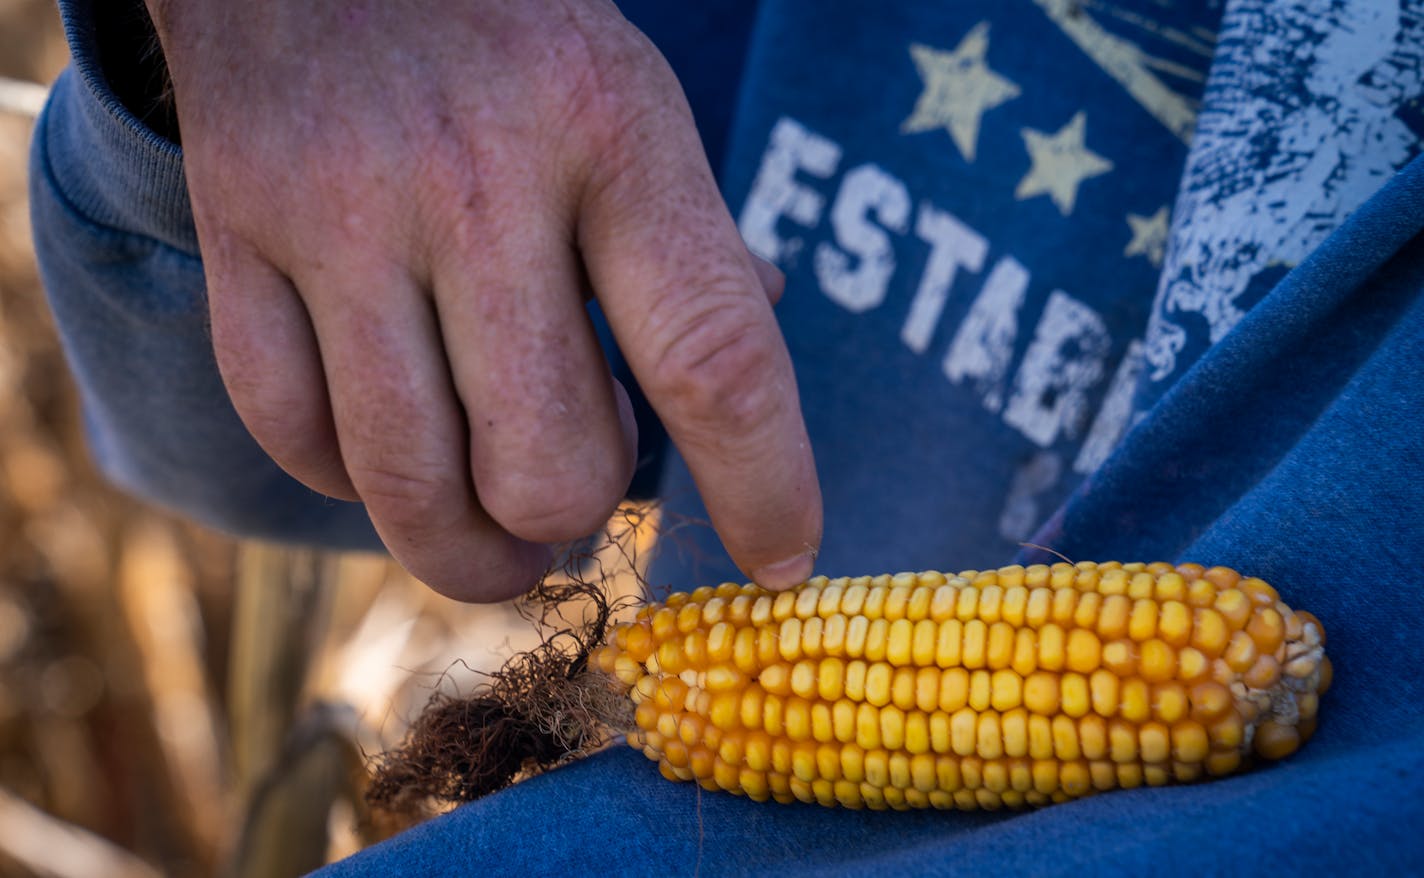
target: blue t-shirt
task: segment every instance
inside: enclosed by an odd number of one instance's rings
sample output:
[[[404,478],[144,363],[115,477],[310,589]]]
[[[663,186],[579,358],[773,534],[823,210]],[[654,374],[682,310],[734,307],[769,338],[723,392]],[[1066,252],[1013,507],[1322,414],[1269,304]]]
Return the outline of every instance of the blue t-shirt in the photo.
[[[687,15],[650,2],[621,4],[667,53],[685,83],[744,238],[789,275],[779,314],[793,358],[827,503],[821,571],[834,575],[987,566],[1035,557],[1026,540],[1077,558],[1222,563],[1262,577],[1324,621],[1337,671],[1316,738],[1284,764],[1195,787],[1125,791],[1025,814],[884,814],[760,805],[663,781],[652,764],[628,750],[601,754],[467,806],[330,869],[330,875],[604,872],[627,874],[797,872],[832,874],[1004,871],[1181,874],[1424,870],[1424,682],[1413,661],[1424,555],[1424,295],[1424,165],[1416,159],[1424,126],[1424,3],[1323,0],[973,0],[887,4],[766,0]],[[222,393],[206,334],[201,270],[176,149],[141,129],[107,91],[95,65],[85,3],[64,4],[76,68],[62,79],[37,133],[33,172],[36,245],[101,463],[129,488],[227,529],[346,547],[374,544],[361,507],[318,498],[281,474],[245,434]],[[654,586],[683,588],[734,576],[713,535],[692,529],[653,565]],[[687,469],[671,452],[660,485],[670,514],[700,514]]]

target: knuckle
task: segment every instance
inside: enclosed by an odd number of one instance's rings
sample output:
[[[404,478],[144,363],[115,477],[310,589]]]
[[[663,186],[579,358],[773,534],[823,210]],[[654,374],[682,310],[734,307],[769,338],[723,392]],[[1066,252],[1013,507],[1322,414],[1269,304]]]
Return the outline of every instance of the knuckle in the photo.
[[[541,479],[494,479],[489,487],[480,489],[481,502],[491,516],[510,533],[522,539],[542,543],[562,542],[577,539],[595,532],[608,520],[622,495],[622,487],[614,487],[613,480],[601,473],[570,486],[567,480]]]
[[[710,293],[697,297],[702,307],[678,319],[652,348],[653,354],[649,388],[655,397],[674,408],[675,417],[733,432],[754,429],[766,419],[775,403],[778,347],[767,328],[742,298]]]
[[[464,511],[465,504],[450,502],[450,481],[439,468],[409,464],[394,466],[381,462],[365,461],[348,464],[348,472],[359,495],[382,528],[383,533],[398,534],[422,533],[431,536],[448,530],[453,517]]]

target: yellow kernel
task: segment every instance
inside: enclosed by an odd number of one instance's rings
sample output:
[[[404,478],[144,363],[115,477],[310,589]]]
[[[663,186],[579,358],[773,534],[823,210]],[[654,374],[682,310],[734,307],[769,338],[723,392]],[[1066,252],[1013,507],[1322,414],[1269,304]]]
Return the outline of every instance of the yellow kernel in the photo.
[[[845,673],[845,664],[840,658],[825,658],[816,665],[816,676],[814,692],[805,697],[818,696],[825,701],[832,702],[840,698],[844,691]]]
[[[1178,682],[1169,681],[1155,685],[1152,689],[1152,701],[1153,713],[1158,719],[1171,725],[1186,717],[1190,710],[1190,704],[1186,688]]]
[[[1240,673],[1247,671],[1256,661],[1258,652],[1255,642],[1245,631],[1236,631],[1232,636],[1222,657],[1233,671]]]
[[[839,657],[845,655],[845,643],[848,624],[847,618],[840,614],[835,614],[825,618],[821,640],[822,651],[825,655]]]
[[[1194,719],[1205,721],[1215,719],[1232,707],[1234,701],[1229,690],[1221,684],[1211,680],[1195,683],[1189,690],[1189,699],[1191,703],[1191,714]]]
[[[1198,723],[1188,720],[1172,724],[1171,734],[1173,758],[1182,763],[1202,763],[1208,756],[1210,745],[1206,730]]]
[[[800,595],[794,591],[785,591],[774,596],[770,612],[771,620],[778,623],[783,623],[787,620],[795,617],[796,606]]]
[[[1243,755],[1237,750],[1228,750],[1226,751],[1213,751],[1206,759],[1205,764],[1208,774],[1215,776],[1222,776],[1232,773],[1240,767]]]
[[[1245,723],[1240,715],[1234,710],[1223,715],[1210,724],[1207,730],[1210,739],[1214,747],[1238,748],[1242,747],[1245,741]]]
[[[866,638],[864,654],[867,660],[876,662],[883,661],[886,657],[889,646],[890,630],[891,626],[889,621],[882,617],[878,617],[871,620]],[[879,592],[872,592],[873,596]]]
[[[785,735],[784,709],[785,705],[784,699],[780,696],[768,693],[762,701],[762,712],[761,727],[775,739]]]
[[[744,627],[737,631],[734,638],[732,657],[737,669],[743,673],[750,675],[757,672],[760,667],[757,651],[757,629],[752,627]]]
[[[864,656],[870,621],[864,616],[859,615],[849,617],[845,640],[845,652],[848,657],[859,658]]]
[[[719,729],[730,730],[737,728],[740,722],[742,699],[737,691],[724,691],[716,694],[712,697],[708,707],[708,716],[713,725]]]
[[[1104,597],[1098,616],[1096,630],[1102,640],[1116,640],[1127,636],[1129,619],[1132,607],[1132,600],[1121,594],[1113,594]]]
[[[756,660],[759,666],[766,666],[776,662],[780,658],[779,631],[778,627],[774,625],[767,625],[755,629],[757,633],[756,650]]]
[[[914,754],[926,753],[930,748],[929,716],[925,713],[917,710],[909,712],[905,715],[904,732],[904,747],[907,752]]]
[[[834,782],[841,779],[840,762],[840,748],[834,745],[822,744],[816,747],[814,756],[816,777],[827,782]]]
[[[865,689],[865,700],[870,704],[877,707],[890,703],[892,692],[893,668],[886,662],[877,662],[868,667],[866,674]]]
[[[1217,591],[1215,584],[1205,579],[1199,579],[1189,583],[1186,598],[1186,603],[1195,609],[1210,607],[1215,599]]]
[[[939,696],[941,681],[941,675],[938,669],[934,667],[920,667],[915,674],[915,692],[914,705],[917,709],[927,712],[935,710],[939,705]]]
[[[614,676],[622,683],[629,686],[633,685],[645,672],[644,666],[625,654],[616,656],[614,663]]]
[[[858,706],[856,716],[856,735],[855,742],[858,746],[868,751],[881,747],[879,712],[876,708],[868,704],[863,703]]]
[[[1050,614],[1053,621],[1060,626],[1069,627],[1073,624],[1074,614],[1079,597],[1079,592],[1071,588],[1059,588],[1054,591],[1053,607]]]
[[[1219,592],[1213,606],[1226,619],[1227,623],[1233,631],[1238,630],[1244,627],[1251,613],[1252,603],[1246,594],[1236,589],[1229,589]]]
[[[1022,676],[1026,676],[1037,669],[1037,640],[1035,630],[1025,627],[1016,630],[1015,635],[1014,652],[1010,667]]]
[[[1272,655],[1262,654],[1243,675],[1242,680],[1248,687],[1259,689],[1267,689],[1273,687],[1280,679],[1280,665]]]
[[[1191,683],[1196,681],[1207,674],[1210,669],[1210,665],[1203,653],[1193,647],[1186,647],[1178,652],[1177,656],[1178,666],[1177,678],[1185,683]]]
[[[905,611],[905,617],[913,622],[918,622],[929,618],[933,589],[918,586],[916,577],[912,574],[902,574],[912,581],[909,602]]]
[[[1255,642],[1260,652],[1268,654],[1274,653],[1284,640],[1285,634],[1284,619],[1276,608],[1267,606],[1259,609],[1251,615],[1246,627],[1247,632]]]
[[[1180,573],[1174,571],[1160,575],[1157,579],[1155,585],[1155,597],[1162,602],[1180,602],[1186,595],[1186,582]]]
[[[902,710],[912,709],[915,705],[917,693],[917,669],[910,667],[899,667],[894,670],[892,678],[891,693],[891,702]]]
[[[1085,758],[1092,759],[1106,759],[1109,753],[1107,721],[1102,717],[1095,714],[1089,714],[1078,721],[1078,736],[1080,751]]]
[[[1129,574],[1124,570],[1120,568],[1100,572],[1097,588],[1098,593],[1107,596],[1124,596],[1127,589]]]
[[[749,729],[756,729],[761,727],[761,720],[766,694],[760,685],[753,684],[742,694],[740,708],[740,724]]]
[[[1028,755],[1035,759],[1044,759],[1051,758],[1054,752],[1053,743],[1052,720],[1047,716],[1036,714],[1030,714],[1027,721],[1028,735]]]
[[[958,591],[955,587],[948,585],[942,585],[934,589],[929,611],[929,618],[941,623],[954,616],[958,598]]]
[[[1005,755],[1012,757],[1022,757],[1028,754],[1028,712],[1021,708],[1017,708],[1003,713],[1000,718],[1000,723],[1003,740]]]
[[[1089,685],[1092,707],[1093,711],[1104,717],[1110,717],[1116,713],[1119,705],[1120,678],[1105,668],[1100,668],[1091,674],[1089,678]]]
[[[757,679],[764,690],[770,693],[783,696],[789,694],[792,690],[791,680],[793,671],[790,665],[779,663],[763,668]]]
[[[821,592],[818,588],[807,587],[800,590],[796,595],[794,609],[794,614],[803,620],[809,619],[816,616],[820,604]]]
[[[998,714],[991,712],[986,712],[979,717],[977,725],[976,748],[978,755],[985,759],[997,759],[1003,755],[1003,738]]]
[[[1029,591],[1020,585],[1015,585],[1004,590],[1003,596],[1000,606],[1000,619],[1017,628],[1023,626]]]
[[[1175,651],[1163,639],[1152,638],[1140,644],[1138,666],[1141,677],[1150,682],[1166,681],[1175,677],[1177,667]]]
[[[1024,577],[1025,584],[1030,587],[1040,587],[1046,584],[1049,580],[1051,571],[1048,565],[1040,564],[1036,564],[1025,568]]]
[[[1071,760],[1080,758],[1081,754],[1078,737],[1077,724],[1069,717],[1060,714],[1052,718],[1051,723],[1054,747],[1054,754],[1061,760]]]
[[[660,643],[677,633],[677,610],[667,607],[663,607],[655,611],[650,621],[653,639],[655,643]]]
[[[1043,715],[1052,715],[1058,712],[1060,701],[1060,688],[1058,675],[1043,671],[1038,671],[1025,678],[1022,695],[1024,705],[1031,713]]]
[[[979,595],[979,589],[972,586],[959,589],[958,601],[956,609],[956,616],[962,622],[967,622],[977,617],[977,607]]]
[[[1127,596],[1131,598],[1136,602],[1143,600],[1151,600],[1155,593],[1155,577],[1146,571],[1134,573],[1128,583]]]
[[[879,718],[881,746],[893,751],[902,749],[905,742],[905,715],[902,710],[892,705],[881,709]]]
[[[1063,669],[1066,659],[1066,637],[1062,628],[1055,624],[1049,622],[1038,631],[1038,647],[1037,666],[1045,670],[1056,671]]]
[[[963,756],[975,754],[977,735],[977,715],[972,709],[964,708],[951,715],[950,722],[951,746],[954,753]]]
[[[1256,753],[1264,758],[1274,760],[1285,758],[1298,749],[1302,739],[1294,726],[1269,720],[1257,728],[1253,741],[1253,746]]]
[[[986,670],[981,669],[970,672],[969,687],[969,696],[968,703],[970,708],[976,711],[982,711],[989,707],[991,699],[991,673]]]
[[[1186,604],[1176,600],[1168,600],[1162,604],[1158,620],[1157,636],[1174,648],[1180,648],[1188,645],[1191,636],[1193,611]]]
[[[1003,588],[998,585],[989,585],[981,588],[978,605],[978,618],[991,625],[1001,619],[1001,607],[1003,596]]]
[[[947,712],[953,712],[963,707],[968,703],[969,691],[969,673],[963,668],[955,667],[943,671],[940,677],[940,686],[938,700],[939,708]]]
[[[926,793],[936,789],[937,772],[936,767],[936,760],[933,756],[926,754],[920,754],[911,757],[909,761],[909,770],[911,784],[915,790]]]
[[[803,698],[811,698],[816,696],[818,687],[818,669],[817,662],[808,659],[796,663],[791,669],[789,683],[790,691]]]
[[[949,668],[959,666],[961,662],[963,631],[962,623],[957,618],[940,623],[936,647],[935,663],[941,668]]]
[[[671,675],[676,675],[688,667],[682,648],[681,639],[673,638],[659,644],[654,654],[660,672]]]
[[[802,622],[801,639],[801,655],[810,658],[818,658],[823,654],[822,645],[822,634],[824,626],[824,621],[818,617],[813,617]]]
[[[832,705],[832,729],[835,740],[843,743],[854,742],[856,735],[857,707],[854,702],[841,700]]]
[[[967,668],[983,668],[986,663],[987,627],[983,621],[976,619],[972,619],[964,624],[964,634],[961,658],[963,665]]]
[[[1102,663],[1105,668],[1122,678],[1133,676],[1137,673],[1137,646],[1132,640],[1115,640],[1104,645],[1102,653]]]
[[[1144,721],[1151,716],[1150,688],[1146,681],[1138,677],[1133,677],[1122,681],[1120,688],[1120,700],[1117,713],[1124,719],[1131,722],[1139,722]]]
[[[1059,791],[1059,781],[1058,777],[1059,769],[1058,763],[1048,759],[1040,759],[1034,761],[1032,765],[1032,773],[1035,790],[1041,793],[1049,794]]]
[[[627,638],[626,654],[635,661],[640,663],[646,660],[653,650],[654,640],[649,622],[641,622],[629,627]]]
[[[1076,761],[1063,765],[1060,771],[1060,783],[1062,791],[1070,796],[1083,796],[1091,790],[1091,780],[1087,764],[1080,761]]]
[[[753,731],[746,735],[744,746],[745,762],[746,766],[756,771],[766,771],[770,769],[772,739],[768,734],[758,731]]]
[[[865,689],[868,672],[868,666],[864,661],[854,660],[846,664],[844,683],[844,694],[846,698],[856,701],[865,700]]]
[[[1021,705],[1023,701],[1023,679],[1011,670],[1004,669],[992,672],[990,684],[991,689],[990,706],[995,710],[1002,712],[1010,710]]]
[[[884,613],[886,619],[893,622],[906,619],[911,590],[906,585],[896,585],[889,588],[887,592]]]
[[[1122,789],[1133,789],[1142,786],[1144,782],[1144,767],[1138,762],[1125,762],[1116,765],[1118,784]]]
[[[910,663],[920,667],[935,665],[936,643],[939,631],[939,626],[931,620],[923,618],[913,623],[913,629],[910,652]]]
[[[888,786],[890,778],[889,758],[887,753],[883,750],[872,750],[866,752],[864,757],[865,771],[865,782],[883,790]]]
[[[1087,592],[1080,595],[1078,603],[1073,615],[1072,624],[1079,628],[1094,628],[1101,610],[1103,597],[1096,592]]]
[[[1025,621],[1031,627],[1040,628],[1047,622],[1051,612],[1053,597],[1053,590],[1046,588],[1033,588],[1029,594],[1026,608]]]
[[[751,609],[756,599],[755,595],[743,592],[734,597],[729,604],[724,619],[727,623],[737,626],[746,625],[750,620]]]
[[[1137,758],[1138,738],[1135,725],[1120,719],[1108,720],[1109,753],[1111,760],[1119,764],[1134,762]]]
[[[1102,645],[1097,635],[1087,628],[1076,628],[1068,633],[1066,644],[1066,665],[1069,670],[1081,673],[1089,673],[1100,667]]]
[[[1210,657],[1222,655],[1232,634],[1226,624],[1226,618],[1211,608],[1200,608],[1193,613],[1192,638],[1192,645]]]
[[[831,706],[824,702],[815,701],[810,703],[810,714],[811,736],[817,742],[825,743],[835,740],[834,725]]]
[[[1146,722],[1139,727],[1139,743],[1141,758],[1147,763],[1159,763],[1167,760],[1171,752],[1170,738],[1168,729],[1164,724],[1157,722]]]
[[[930,747],[935,753],[945,754],[950,752],[951,748],[950,715],[942,711],[937,711],[929,715],[929,725]]]
[[[863,615],[863,610],[870,592],[866,584],[869,579],[863,578],[851,581],[846,587],[840,603],[840,611],[848,617],[852,618]]]
[[[706,636],[706,658],[709,663],[729,663],[733,658],[734,637],[736,632],[734,627],[725,622],[717,622],[710,627]]]
[[[1080,674],[1070,672],[1062,675],[1060,679],[1060,697],[1062,711],[1070,717],[1076,718],[1087,714],[1091,707],[1091,700],[1087,677]]]
[[[1141,643],[1155,636],[1156,632],[1159,607],[1153,600],[1143,598],[1135,601],[1129,620],[1129,628],[1128,633],[1131,640]]]
[[[909,664],[912,656],[914,624],[906,619],[900,618],[890,623],[885,657],[891,664],[899,666]]]
[[[785,619],[781,624],[778,633],[778,650],[782,659],[788,662],[792,662],[802,657],[801,638],[802,620],[795,617]]]
[[[1009,667],[1012,660],[1016,633],[1014,628],[1006,622],[996,621],[989,625],[986,649],[986,665],[991,671]]]

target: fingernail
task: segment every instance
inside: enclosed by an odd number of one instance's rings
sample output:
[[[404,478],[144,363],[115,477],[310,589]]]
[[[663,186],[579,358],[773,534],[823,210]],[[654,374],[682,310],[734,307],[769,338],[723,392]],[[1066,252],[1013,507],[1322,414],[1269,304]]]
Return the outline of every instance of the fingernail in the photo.
[[[788,589],[803,582],[811,576],[814,568],[815,552],[806,552],[760,568],[752,572],[752,579],[761,587],[775,591],[780,591]]]

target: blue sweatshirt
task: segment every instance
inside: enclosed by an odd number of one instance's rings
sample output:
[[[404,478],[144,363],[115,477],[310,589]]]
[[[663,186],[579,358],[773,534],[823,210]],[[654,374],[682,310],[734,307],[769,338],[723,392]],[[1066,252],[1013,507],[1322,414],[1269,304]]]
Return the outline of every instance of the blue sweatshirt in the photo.
[[[620,4],[666,53],[684,81],[744,239],[789,276],[779,315],[794,362],[827,504],[821,572],[842,575],[1039,560],[1026,540],[1077,558],[1223,563],[1264,578],[1324,620],[1337,673],[1316,738],[1286,763],[1207,785],[1120,792],[1026,814],[882,814],[764,805],[665,782],[632,752],[605,753],[465,807],[330,869],[332,875],[591,872],[741,874],[773,869],[820,874],[976,872],[1184,874],[1274,871],[1424,870],[1424,678],[1414,665],[1424,551],[1424,248],[1424,164],[1416,160],[1424,127],[1424,3],[1353,0],[972,0],[886,4],[768,0],[688,13],[647,1]],[[229,531],[342,547],[376,545],[361,507],[317,497],[279,472],[244,432],[222,390],[206,333],[202,272],[176,148],[142,127],[112,95],[96,62],[89,6],[63,3],[74,59],[36,133],[33,174],[35,232],[44,278],[82,393],[97,459],[132,491]],[[689,587],[735,575],[711,532],[681,531],[698,545],[660,555],[650,576],[656,588]],[[671,450],[659,464],[661,497],[674,515],[701,514],[687,469]]]

